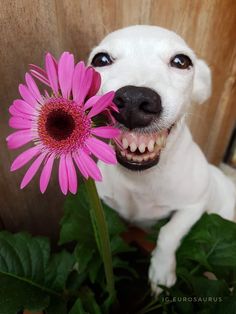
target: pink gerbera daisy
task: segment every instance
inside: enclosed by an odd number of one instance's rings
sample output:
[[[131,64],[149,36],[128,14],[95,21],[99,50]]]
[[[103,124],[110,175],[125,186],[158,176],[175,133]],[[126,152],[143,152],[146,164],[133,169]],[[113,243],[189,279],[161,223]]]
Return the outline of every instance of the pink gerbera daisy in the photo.
[[[15,100],[9,109],[12,116],[8,125],[19,130],[6,137],[9,149],[16,149],[30,142],[34,144],[15,159],[11,167],[11,171],[17,170],[33,159],[34,160],[28,169],[21,183],[21,188],[25,187],[32,179],[41,165],[43,164],[40,180],[40,189],[43,194],[48,186],[55,158],[59,158],[59,183],[63,193],[67,194],[68,190],[72,193],[77,193],[77,178],[75,164],[85,179],[90,177],[97,181],[101,180],[101,173],[91,156],[91,154],[108,164],[116,164],[115,151],[107,144],[96,138],[101,137],[110,139],[118,136],[119,132],[115,127],[107,125],[96,127],[94,120],[95,116],[106,110],[114,107],[113,102],[114,92],[110,92],[101,96],[95,96],[100,86],[100,75],[91,68],[86,68],[83,62],[74,65],[74,56],[65,51],[57,62],[51,54],[47,53],[45,59],[45,70],[31,64],[31,74],[45,84],[49,86],[51,90],[42,95],[31,75],[27,72],[25,76],[26,85],[20,84],[19,91],[22,98]]]

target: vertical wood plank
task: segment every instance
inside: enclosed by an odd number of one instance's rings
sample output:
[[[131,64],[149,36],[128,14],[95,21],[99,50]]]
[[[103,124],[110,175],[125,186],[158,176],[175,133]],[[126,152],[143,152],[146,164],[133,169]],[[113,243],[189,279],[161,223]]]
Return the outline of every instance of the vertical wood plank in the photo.
[[[7,150],[5,139],[8,134],[12,132],[8,125],[9,114],[8,113],[8,108],[12,101],[19,96],[17,89],[19,82],[23,82],[23,77],[28,68],[28,63],[42,64],[44,53],[48,50],[57,55],[60,50],[60,37],[58,34],[56,13],[54,1],[46,0],[20,0],[14,1],[2,0],[0,3],[0,40],[1,44],[0,55],[1,64],[0,69],[1,84],[0,85],[0,124],[1,132],[0,143],[1,147],[0,156],[1,160],[0,165],[0,215],[4,225],[8,229],[14,231],[23,230],[27,230],[35,234],[49,235],[56,239],[58,231],[58,224],[62,210],[62,198],[57,186],[55,177],[51,182],[49,190],[45,195],[40,195],[38,184],[38,177],[34,179],[33,184],[21,191],[19,188],[20,182],[27,168],[27,166],[22,170],[15,173],[10,173],[10,165],[13,159],[19,154],[20,149],[15,152]]]

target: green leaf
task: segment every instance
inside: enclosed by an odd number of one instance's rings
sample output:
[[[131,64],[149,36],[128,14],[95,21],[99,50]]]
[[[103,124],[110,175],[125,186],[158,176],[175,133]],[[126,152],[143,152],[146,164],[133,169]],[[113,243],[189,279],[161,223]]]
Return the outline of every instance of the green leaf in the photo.
[[[186,265],[186,260],[194,261],[203,266],[208,270],[215,269],[217,267],[227,267],[235,268],[236,262],[236,223],[226,220],[215,214],[207,215],[209,214],[204,214],[200,220],[195,225],[190,232],[185,238],[180,248],[177,253],[178,264],[182,266]]]
[[[114,236],[111,240],[111,246],[112,254],[114,255],[119,253],[130,252],[135,250],[135,249],[130,247],[121,237],[117,235],[118,236]]]
[[[48,314],[67,314],[67,307],[66,302],[65,300],[52,297],[50,303],[49,307],[47,307],[45,313]]]
[[[6,231],[0,233],[0,273],[8,274],[9,276],[13,276],[19,278],[30,278],[34,282],[44,285],[45,275],[45,269],[49,259],[50,250],[49,243],[47,239],[38,237],[33,239],[30,235],[22,233],[20,234],[12,235]]]
[[[63,219],[61,221],[61,226],[60,239],[59,244],[67,243],[72,241],[76,241],[80,244],[89,248],[96,248],[96,243],[93,232],[93,227],[92,225],[89,211],[90,209],[89,203],[87,199],[87,192],[83,184],[80,186],[79,193],[75,196],[70,196],[66,199]]]
[[[73,241],[77,242],[74,252],[78,265],[78,270],[79,274],[86,273],[93,284],[95,282],[100,271],[103,266],[101,257],[98,250],[99,239],[96,224],[93,213],[90,208],[87,191],[83,183],[80,187],[78,195],[68,197],[65,203],[65,211],[64,216],[61,222],[60,244],[62,244]],[[132,250],[119,235],[126,230],[125,225],[117,213],[108,206],[103,203],[104,212],[106,217],[110,239],[112,253],[114,256],[123,252],[128,252]]]
[[[87,247],[86,245],[78,243],[75,249],[74,253],[76,258],[78,262],[78,269],[79,273],[81,273],[85,272],[87,267],[88,267],[88,264],[94,256],[96,250],[95,248],[93,249]]]
[[[220,314],[224,313],[231,314],[236,314],[236,298],[234,297],[230,297],[226,298],[223,298],[222,302],[218,303],[214,308],[214,314]]]
[[[75,196],[70,196],[66,199],[65,206],[64,216],[61,222],[60,244],[69,243],[67,242],[75,241],[84,246],[85,244],[89,247],[96,248],[96,243],[93,231],[93,226],[91,221],[90,212],[90,207],[87,192],[85,187],[83,184],[80,186],[79,193]],[[126,230],[125,226],[118,214],[103,202],[103,206],[106,217],[110,237],[115,236],[120,234]]]
[[[84,185],[81,185],[79,191],[78,195],[74,196],[69,196],[65,203],[65,211],[64,216],[61,222],[62,226],[60,236],[60,244],[62,244],[73,241],[77,242],[74,252],[74,254],[78,263],[78,272],[81,274],[90,272],[90,273],[95,275],[94,272],[94,267],[96,270],[96,274],[98,268],[102,265],[101,258],[98,254],[98,250],[94,234],[93,227],[91,220],[89,204],[87,199],[88,195]],[[93,267],[89,266],[92,258],[96,253],[96,257],[92,265]],[[91,275],[90,278],[95,278],[96,276]]]
[[[102,313],[99,306],[96,301],[94,294],[91,289],[87,288],[85,288],[81,291],[80,296],[80,298],[84,307],[85,310],[90,314],[102,314]]]
[[[85,311],[81,301],[82,300],[78,299],[77,300],[74,305],[70,312],[68,313],[71,314],[85,314],[89,313]]]
[[[103,202],[102,202],[108,226],[108,229],[110,237],[118,235],[126,231],[127,228],[126,227],[120,216],[119,216],[117,212],[116,212]]]
[[[123,260],[117,256],[116,255],[113,259],[113,267],[118,269],[122,269],[125,270],[132,275],[132,277],[138,278],[139,277],[138,274],[135,269],[130,266],[129,261]],[[119,276],[119,278],[117,278],[118,280],[122,277]]]
[[[81,273],[81,274],[76,270],[74,268],[73,272],[70,273],[68,277],[66,287],[69,294],[74,295],[80,288],[86,279],[87,275],[85,272]]]
[[[0,304],[1,314],[16,314],[19,310],[27,309],[33,311],[38,311],[43,310],[49,305],[50,299],[47,293],[43,292],[42,290],[30,285],[26,282],[22,282],[22,281],[4,274],[0,274]]]
[[[224,296],[229,295],[229,291],[227,286],[225,282],[222,280],[210,280],[206,278],[202,277],[198,277],[196,276],[192,278],[192,284],[195,295],[201,296],[204,297],[209,297]]]
[[[52,256],[45,273],[46,279],[47,284],[53,289],[57,291],[63,291],[65,288],[66,281],[69,275],[69,274],[72,270],[75,263],[75,259],[74,256],[65,251],[64,251]]]
[[[74,262],[74,258],[70,254],[65,252],[55,255],[50,259],[50,245],[47,239],[39,237],[33,237],[24,233],[15,234],[13,235],[5,231],[0,233],[0,303],[1,313],[14,314],[19,310],[27,309],[36,311],[44,309],[51,306],[52,300],[56,299],[57,305],[62,297],[66,280]]]
[[[103,264],[99,254],[97,253],[94,257],[90,262],[88,265],[88,274],[89,278],[92,283],[96,283],[95,282],[98,276],[99,272],[101,269]]]

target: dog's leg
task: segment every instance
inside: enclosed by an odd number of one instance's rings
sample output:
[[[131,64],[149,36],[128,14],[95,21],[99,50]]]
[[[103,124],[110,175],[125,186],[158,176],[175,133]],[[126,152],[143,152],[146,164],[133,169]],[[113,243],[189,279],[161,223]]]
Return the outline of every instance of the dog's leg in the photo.
[[[151,286],[153,292],[156,296],[160,294],[162,290],[158,285],[162,285],[168,287],[170,287],[174,285],[176,281],[176,260],[175,253],[179,246],[182,239],[188,232],[201,216],[204,211],[204,204],[201,203],[178,211],[173,215],[171,219],[166,225],[161,228],[157,242],[157,248],[153,251],[149,271],[149,279]]]

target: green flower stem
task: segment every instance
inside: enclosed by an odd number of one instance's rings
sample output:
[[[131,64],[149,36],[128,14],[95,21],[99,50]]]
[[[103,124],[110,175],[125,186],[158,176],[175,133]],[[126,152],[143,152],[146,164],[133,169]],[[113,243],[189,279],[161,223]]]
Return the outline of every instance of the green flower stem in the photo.
[[[89,197],[91,208],[92,213],[95,221],[95,226],[96,230],[94,230],[95,234],[95,237],[98,236],[98,242],[99,246],[98,248],[101,254],[103,260],[105,272],[107,283],[107,289],[111,298],[114,299],[116,295],[114,285],[114,279],[112,261],[112,256],[111,252],[109,236],[107,224],[103,208],[100,198],[99,198],[95,183],[92,179],[87,179],[89,180],[85,180],[85,184]]]

